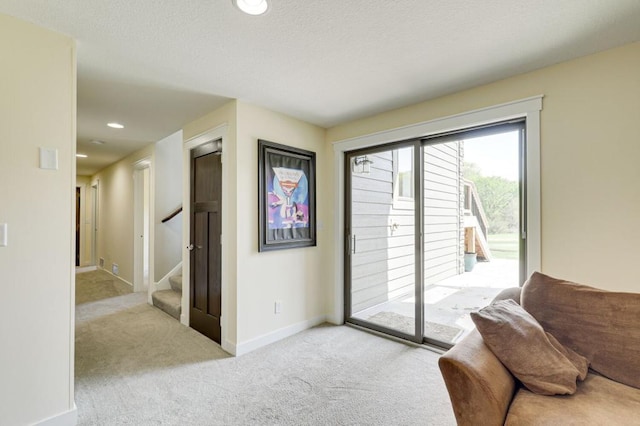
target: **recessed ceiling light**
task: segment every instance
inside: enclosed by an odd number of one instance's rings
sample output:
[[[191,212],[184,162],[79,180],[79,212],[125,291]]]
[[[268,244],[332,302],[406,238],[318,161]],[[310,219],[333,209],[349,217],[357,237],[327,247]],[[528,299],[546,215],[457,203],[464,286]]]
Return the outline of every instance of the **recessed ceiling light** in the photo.
[[[267,12],[269,6],[268,5],[267,0],[232,0],[233,4],[239,9],[243,12],[252,15],[261,15]]]
[[[105,142],[100,140],[91,140],[91,143],[98,145],[102,145],[106,143]]]
[[[106,125],[112,128],[118,129],[122,129],[125,127],[121,124],[116,122],[111,122]]]
[[[82,154],[78,153],[77,152],[76,157],[81,158],[86,158],[89,157],[85,154]]]

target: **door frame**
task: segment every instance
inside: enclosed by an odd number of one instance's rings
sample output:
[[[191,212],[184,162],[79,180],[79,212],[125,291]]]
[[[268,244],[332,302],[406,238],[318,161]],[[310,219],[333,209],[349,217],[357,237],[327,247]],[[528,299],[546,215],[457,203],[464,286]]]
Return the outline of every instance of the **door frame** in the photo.
[[[137,292],[151,289],[154,282],[154,240],[153,233],[154,217],[153,176],[152,158],[149,156],[136,161],[133,165],[133,205],[134,209],[133,218],[133,244],[134,249],[133,270],[133,291]],[[149,281],[147,287],[144,286],[144,274],[143,267],[144,245],[138,236],[143,229],[144,201],[144,196],[145,190],[148,191],[149,203],[149,222],[147,231],[148,235],[149,274],[148,279]],[[145,169],[148,169],[149,177],[149,181],[146,189],[144,186],[143,174]]]
[[[76,203],[76,235],[76,241],[77,251],[75,254],[78,265],[75,267],[81,267],[85,266],[86,261],[84,253],[85,247],[85,229],[84,231],[85,223],[85,192],[86,184],[75,183]]]
[[[183,277],[190,277],[190,251],[186,248],[190,245],[191,193],[191,150],[211,141],[221,140],[223,149],[221,154],[222,176],[222,204],[221,217],[222,227],[221,244],[221,314],[220,318],[221,326],[221,346],[224,351],[236,355],[236,345],[228,340],[231,325],[227,318],[227,313],[236,309],[230,309],[229,286],[229,268],[226,264],[230,258],[229,243],[230,233],[223,230],[231,230],[230,215],[225,213],[231,204],[229,199],[230,195],[224,182],[231,182],[231,168],[226,166],[227,157],[230,146],[227,142],[228,125],[225,123],[186,140],[183,146],[183,216],[182,273]],[[189,327],[191,283],[189,279],[183,280],[181,323]]]
[[[526,199],[527,219],[526,262],[528,275],[541,269],[541,231],[540,208],[540,116],[543,94],[532,97],[441,118],[334,142],[334,220],[334,258],[335,270],[332,303],[329,320],[337,324],[343,324],[345,320],[344,299],[345,249],[344,245],[345,237],[345,152],[399,141],[420,138],[456,130],[480,126],[495,122],[518,118],[525,118],[527,139],[526,166],[527,188]]]
[[[95,179],[97,180],[91,182],[91,228],[90,232],[91,250],[91,265],[98,267],[97,249],[98,245],[99,219],[99,179]]]
[[[80,223],[79,235],[80,239],[79,244],[79,249],[80,253],[79,258],[80,267],[87,267],[91,265],[95,265],[90,253],[87,259],[87,241],[91,247],[93,245],[91,232],[88,233],[90,225],[87,220],[87,211],[92,212],[89,208],[89,203],[87,193],[87,182],[80,183],[76,182],[75,186],[80,189],[80,215],[79,219]],[[92,247],[88,248],[92,250]]]

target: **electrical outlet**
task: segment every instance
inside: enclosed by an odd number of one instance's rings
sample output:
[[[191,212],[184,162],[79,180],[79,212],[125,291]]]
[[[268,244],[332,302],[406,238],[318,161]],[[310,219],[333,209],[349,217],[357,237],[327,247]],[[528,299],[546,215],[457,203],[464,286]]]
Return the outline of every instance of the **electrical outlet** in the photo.
[[[113,275],[116,275],[116,277],[119,273],[119,269],[118,265],[114,263],[113,265],[112,263],[112,271]]]
[[[275,301],[275,303],[274,310],[275,314],[280,314],[282,311],[282,302],[280,301]]]

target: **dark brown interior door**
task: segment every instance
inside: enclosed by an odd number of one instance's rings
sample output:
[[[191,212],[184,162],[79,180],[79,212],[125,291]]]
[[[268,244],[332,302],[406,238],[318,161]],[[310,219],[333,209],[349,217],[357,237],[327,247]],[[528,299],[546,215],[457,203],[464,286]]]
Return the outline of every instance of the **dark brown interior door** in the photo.
[[[220,243],[221,235],[221,156],[214,151],[214,143],[211,142],[192,150],[191,167],[191,237],[192,247],[190,261],[190,286],[191,290],[190,301],[190,326],[199,332],[219,343],[221,342],[221,247]]]

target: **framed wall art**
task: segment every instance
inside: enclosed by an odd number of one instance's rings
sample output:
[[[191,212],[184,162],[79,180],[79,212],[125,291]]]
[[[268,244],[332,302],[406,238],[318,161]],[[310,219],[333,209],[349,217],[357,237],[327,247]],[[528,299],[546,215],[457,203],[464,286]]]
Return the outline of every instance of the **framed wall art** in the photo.
[[[258,140],[258,166],[259,180],[258,184],[259,204],[259,252],[266,251],[301,247],[316,246],[315,165],[315,153],[263,140]]]

